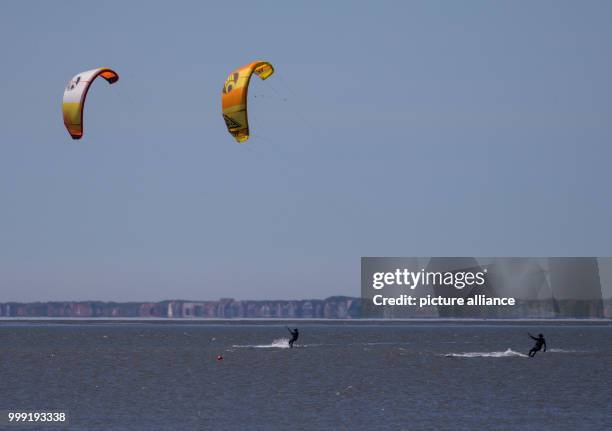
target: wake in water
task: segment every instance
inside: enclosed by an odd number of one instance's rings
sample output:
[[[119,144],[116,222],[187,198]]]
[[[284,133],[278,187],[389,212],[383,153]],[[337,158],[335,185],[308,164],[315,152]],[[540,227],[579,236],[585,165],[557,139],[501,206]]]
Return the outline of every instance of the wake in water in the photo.
[[[231,347],[238,348],[273,348],[288,349],[289,347],[289,339],[287,338],[282,338],[278,339],[275,339],[271,344],[261,345],[234,345]]]
[[[550,348],[552,349],[548,349],[547,352],[554,353],[587,353],[587,351],[579,350],[570,350],[554,348]]]
[[[500,358],[511,357],[526,357],[527,359],[528,355],[518,352],[514,351],[510,348],[505,351],[489,352],[476,352],[454,353],[444,354],[445,357],[467,357],[465,358],[482,357]]]

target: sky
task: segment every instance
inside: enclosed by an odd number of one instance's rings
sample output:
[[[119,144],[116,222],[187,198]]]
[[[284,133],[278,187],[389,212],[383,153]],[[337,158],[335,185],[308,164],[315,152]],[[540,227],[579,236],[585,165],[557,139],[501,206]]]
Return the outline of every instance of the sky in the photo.
[[[2,54],[0,126],[0,301],[73,300],[153,301],[168,299],[280,299],[321,298],[338,294],[359,296],[360,256],[612,256],[612,169],[612,58],[610,54],[612,3],[604,1],[511,1],[231,2],[5,1],[0,6],[0,50]],[[252,80],[249,104],[253,137],[244,145],[235,144],[220,115],[220,90],[229,71],[255,60],[269,60],[277,72],[265,82]],[[100,79],[91,86],[85,111],[85,137],[79,141],[71,140],[60,117],[64,85],[78,72],[102,66],[114,68],[121,78],[113,87]]]

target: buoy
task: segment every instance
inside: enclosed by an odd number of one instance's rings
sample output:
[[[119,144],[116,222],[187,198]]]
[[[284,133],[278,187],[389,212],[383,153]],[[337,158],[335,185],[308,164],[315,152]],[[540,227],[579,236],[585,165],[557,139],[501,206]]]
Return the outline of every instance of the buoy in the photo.
[[[223,356],[221,355],[217,355],[217,361],[221,361],[223,360]]]

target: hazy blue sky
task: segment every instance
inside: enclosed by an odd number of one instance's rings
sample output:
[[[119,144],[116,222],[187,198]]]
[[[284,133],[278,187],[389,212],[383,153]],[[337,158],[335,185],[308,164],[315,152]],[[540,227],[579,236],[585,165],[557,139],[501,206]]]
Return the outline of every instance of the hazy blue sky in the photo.
[[[2,55],[0,124],[0,300],[129,300],[323,297],[334,294],[359,295],[359,256],[502,255],[611,255],[612,115],[612,1],[412,2],[262,2],[53,2],[9,1],[0,3],[0,51]],[[228,72],[257,58],[272,62],[278,72],[265,83],[253,80],[251,109],[255,138],[241,147],[228,135],[220,114],[220,90]],[[95,83],[87,99],[84,140],[71,141],[61,121],[61,98],[66,83],[75,73],[100,66],[114,67],[121,80],[111,88],[102,80]]]

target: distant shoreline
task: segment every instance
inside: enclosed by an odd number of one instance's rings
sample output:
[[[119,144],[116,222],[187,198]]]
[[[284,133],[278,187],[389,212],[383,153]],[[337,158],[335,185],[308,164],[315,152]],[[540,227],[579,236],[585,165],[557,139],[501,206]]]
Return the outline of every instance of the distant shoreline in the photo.
[[[157,302],[58,301],[25,303],[13,302],[0,303],[0,319],[65,319],[104,319],[133,321],[140,319],[150,322],[183,319],[190,321],[223,321],[229,319],[243,321],[313,320],[318,321],[374,321],[391,319],[414,322],[421,321],[479,321],[483,320],[508,321],[522,320],[531,321],[557,321],[561,319],[586,321],[590,319],[599,321],[612,318],[612,299],[578,300],[518,300],[515,306],[444,306],[375,308],[368,301],[358,297],[331,296],[324,299],[290,300],[239,300],[228,298],[206,301],[182,300],[169,300]]]
[[[37,317],[0,317],[0,325],[14,323],[23,323],[42,324],[46,323],[74,325],[83,324],[153,324],[188,325],[204,325],[211,324],[238,325],[242,324],[255,325],[277,325],[282,326],[287,323],[337,325],[349,326],[370,325],[398,325],[411,323],[416,324],[439,324],[460,325],[464,324],[481,325],[510,324],[521,325],[528,325],[536,323],[547,325],[585,325],[607,326],[612,325],[612,318],[528,318],[506,319],[502,318],[496,319],[470,318],[417,318],[395,319],[355,318],[351,319],[301,318],[157,318],[114,318],[104,317],[96,318],[86,317],[63,318]]]

